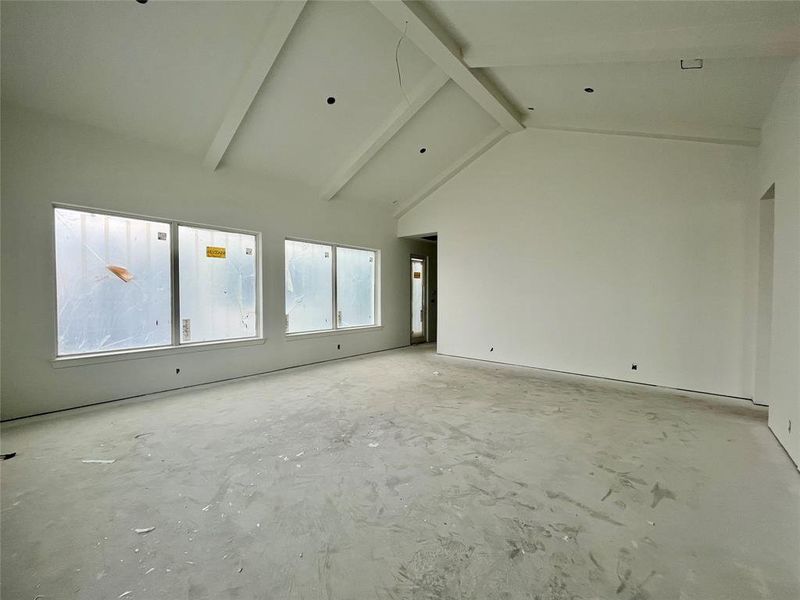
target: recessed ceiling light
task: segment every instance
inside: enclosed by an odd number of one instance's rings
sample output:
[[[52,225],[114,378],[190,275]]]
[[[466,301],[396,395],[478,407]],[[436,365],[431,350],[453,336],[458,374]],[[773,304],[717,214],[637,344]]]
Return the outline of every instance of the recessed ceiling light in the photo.
[[[698,70],[703,68],[703,59],[681,59],[680,64],[682,70]]]
[[[421,154],[423,154],[427,151],[426,147],[422,147],[419,149],[419,153]]]
[[[336,98],[332,96],[329,96],[326,101],[328,103],[326,104],[332,105],[336,102]]]
[[[585,89],[584,87],[584,91],[589,94],[594,93],[594,89],[590,87],[586,87]]]

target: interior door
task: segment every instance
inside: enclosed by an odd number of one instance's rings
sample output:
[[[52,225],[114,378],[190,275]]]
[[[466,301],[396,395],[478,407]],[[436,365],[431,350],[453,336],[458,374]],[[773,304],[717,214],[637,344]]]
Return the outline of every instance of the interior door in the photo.
[[[427,338],[427,320],[426,316],[427,309],[426,300],[426,261],[424,257],[412,256],[411,259],[411,343],[418,343],[425,342]]]

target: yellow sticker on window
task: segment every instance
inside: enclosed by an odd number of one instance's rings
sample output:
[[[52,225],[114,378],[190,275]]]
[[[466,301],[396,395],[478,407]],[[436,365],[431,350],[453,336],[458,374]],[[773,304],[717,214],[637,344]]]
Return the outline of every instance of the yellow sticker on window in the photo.
[[[226,248],[220,247],[207,246],[206,251],[206,256],[212,258],[226,258]]]

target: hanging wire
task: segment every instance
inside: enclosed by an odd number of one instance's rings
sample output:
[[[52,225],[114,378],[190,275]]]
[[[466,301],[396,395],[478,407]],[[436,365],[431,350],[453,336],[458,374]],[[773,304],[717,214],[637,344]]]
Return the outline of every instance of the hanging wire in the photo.
[[[403,86],[402,79],[401,69],[399,63],[399,53],[400,47],[407,34],[408,22],[406,20],[403,32],[400,38],[397,43],[395,51],[395,60],[399,86],[408,106],[410,106],[410,102],[406,94]]]

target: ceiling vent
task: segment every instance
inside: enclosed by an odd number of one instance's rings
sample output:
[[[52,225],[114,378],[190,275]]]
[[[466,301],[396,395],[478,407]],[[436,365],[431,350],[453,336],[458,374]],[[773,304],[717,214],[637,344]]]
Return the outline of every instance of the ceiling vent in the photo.
[[[698,70],[703,68],[703,59],[681,59],[680,64],[682,70]]]

